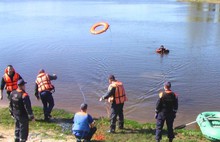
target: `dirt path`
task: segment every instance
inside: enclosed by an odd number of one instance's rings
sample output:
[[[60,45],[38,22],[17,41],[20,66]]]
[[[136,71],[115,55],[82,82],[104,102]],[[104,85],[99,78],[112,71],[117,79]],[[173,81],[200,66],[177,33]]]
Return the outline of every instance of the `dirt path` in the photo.
[[[49,136],[47,135],[47,136],[43,134],[40,132],[32,132],[32,130],[29,134],[28,141],[26,142],[72,142],[76,139],[72,136],[68,136],[67,135],[66,140],[58,140],[54,138],[54,139],[49,138]],[[0,127],[0,142],[14,142],[14,129],[4,128],[1,126]],[[53,133],[51,132],[47,132],[47,134],[50,134],[48,135],[53,135]]]

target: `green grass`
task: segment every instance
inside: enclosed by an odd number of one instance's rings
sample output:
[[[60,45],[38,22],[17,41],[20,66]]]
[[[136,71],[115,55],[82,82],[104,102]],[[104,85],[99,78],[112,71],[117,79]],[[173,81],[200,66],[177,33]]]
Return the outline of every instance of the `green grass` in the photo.
[[[101,118],[96,120],[96,125],[98,129],[94,137],[94,141],[99,142],[105,141],[108,142],[151,142],[155,141],[154,136],[155,138],[155,124],[146,123],[142,124],[135,121],[129,120],[125,121],[125,130],[119,130],[117,129],[115,134],[109,134],[105,132],[109,129],[109,119],[105,118]],[[69,136],[72,136],[71,131],[73,114],[67,112],[63,110],[54,109],[52,113],[53,121],[49,123],[43,121],[43,117],[42,108],[38,107],[33,107],[34,112],[36,120],[35,122],[30,122],[30,132],[34,132],[40,135],[41,137],[57,139],[65,139]],[[183,129],[175,131],[176,136],[175,141],[176,142],[208,142],[203,136],[199,130],[188,130]],[[10,116],[7,108],[0,108],[0,126],[8,126],[13,129],[14,127],[14,121]],[[166,129],[163,135],[162,142],[168,141],[166,134]]]
[[[30,125],[30,131],[38,131],[40,136],[45,137],[52,137],[55,139],[66,139],[64,138],[68,135],[71,135],[71,130],[73,114],[67,112],[63,110],[54,109],[52,113],[53,119],[51,122],[46,122],[43,120],[44,116],[43,117],[43,112],[42,108],[38,107],[33,107],[33,111],[35,116],[35,122],[30,122],[29,127]],[[9,112],[8,108],[0,108],[0,126],[6,126],[10,128],[14,128],[14,121],[9,114]]]
[[[125,123],[125,129],[123,130],[117,130],[115,134],[106,134],[105,131],[108,130],[109,123],[105,123],[107,122],[107,119],[103,119],[105,120],[99,120],[98,123],[98,132],[96,133],[100,134],[105,135],[106,141],[109,142],[151,142],[155,141],[155,124],[148,123],[142,124],[139,123],[135,121],[130,120],[126,120]],[[176,136],[175,141],[176,142],[207,142],[209,141],[205,139],[199,130],[189,130],[181,129],[183,130],[179,130],[175,131]],[[168,140],[167,136],[166,135],[166,130],[164,130],[163,135],[162,142],[167,142]],[[99,122],[99,121],[105,121],[100,123]],[[104,129],[104,133],[103,131]]]

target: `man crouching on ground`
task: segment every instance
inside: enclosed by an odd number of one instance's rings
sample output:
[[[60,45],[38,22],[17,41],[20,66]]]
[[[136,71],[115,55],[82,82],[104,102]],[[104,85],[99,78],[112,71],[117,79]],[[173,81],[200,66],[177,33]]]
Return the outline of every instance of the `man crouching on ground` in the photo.
[[[73,122],[74,122],[72,130],[73,130],[73,133],[77,139],[77,142],[80,142],[82,138],[83,140],[84,138],[84,142],[90,142],[90,141],[92,137],[95,133],[97,129],[94,125],[94,121],[92,117],[92,116],[87,113],[87,109],[88,105],[85,103],[81,104],[81,108],[80,106],[81,111],[76,113],[74,116],[74,118]]]

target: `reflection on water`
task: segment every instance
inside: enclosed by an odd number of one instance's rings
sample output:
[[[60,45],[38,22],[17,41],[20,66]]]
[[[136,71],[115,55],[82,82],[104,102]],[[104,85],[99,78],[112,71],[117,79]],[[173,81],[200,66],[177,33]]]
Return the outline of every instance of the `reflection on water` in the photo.
[[[215,23],[220,22],[220,4],[206,3],[191,3],[189,7],[189,18],[191,21],[200,22],[213,22]]]

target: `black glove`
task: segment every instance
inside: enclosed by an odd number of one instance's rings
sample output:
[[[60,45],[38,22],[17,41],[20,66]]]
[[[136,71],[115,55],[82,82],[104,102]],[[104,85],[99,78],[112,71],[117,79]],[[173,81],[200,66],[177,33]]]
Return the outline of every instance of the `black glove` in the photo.
[[[35,95],[38,101],[40,98],[39,96],[40,95],[36,94]]]

